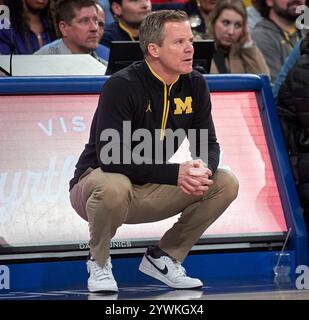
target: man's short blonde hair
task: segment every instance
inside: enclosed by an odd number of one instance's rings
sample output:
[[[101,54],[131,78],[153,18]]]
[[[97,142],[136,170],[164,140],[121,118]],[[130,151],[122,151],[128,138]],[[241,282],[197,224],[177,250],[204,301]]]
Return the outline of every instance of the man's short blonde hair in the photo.
[[[165,23],[170,22],[179,22],[188,21],[188,16],[185,11],[177,10],[162,10],[153,12],[146,17],[143,21],[140,27],[139,32],[139,36],[140,46],[143,53],[145,56],[148,52],[148,46],[150,43],[154,43],[160,46],[164,40],[164,36],[163,32]]]

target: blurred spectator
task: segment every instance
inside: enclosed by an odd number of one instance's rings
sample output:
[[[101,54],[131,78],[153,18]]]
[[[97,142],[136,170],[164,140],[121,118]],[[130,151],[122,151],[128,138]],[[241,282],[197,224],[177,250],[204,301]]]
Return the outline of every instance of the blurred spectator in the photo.
[[[150,13],[152,8],[150,0],[110,0],[110,6],[116,20],[115,22],[107,26],[106,26],[103,38],[101,43],[109,48],[111,41],[134,41],[138,40],[139,32],[139,27],[144,18]]]
[[[163,9],[181,10],[185,11],[189,15],[189,20],[194,37],[195,40],[208,39],[209,35],[207,31],[207,23],[209,14],[213,10],[215,6],[220,0],[189,0],[185,3],[175,2],[168,2],[157,4],[157,3],[152,6],[154,10],[165,10]]]
[[[105,24],[106,26],[105,17],[105,13],[104,9],[101,5],[100,3],[97,4],[98,14],[98,25],[99,43],[102,39],[104,34]],[[107,62],[109,59],[109,52],[110,52],[109,48],[101,44],[98,44],[98,46],[96,50],[97,55],[101,58]]]
[[[53,28],[54,31],[55,29],[56,37],[56,38],[60,38],[61,36],[61,34],[59,32],[56,20],[56,5],[59,0],[50,0],[49,7],[50,15],[51,19],[50,20],[50,24],[52,24]]]
[[[103,9],[105,13],[105,24],[108,25],[114,22],[115,21],[112,14],[110,9],[110,5],[109,0],[99,0],[99,2]]]
[[[96,0],[58,0],[56,8],[56,19],[59,30],[62,37],[59,39],[45,46],[35,53],[40,55],[45,54],[90,54],[97,59],[106,65],[107,63],[98,57],[95,51],[97,49],[99,42],[104,30],[100,31],[98,13],[98,5]],[[103,23],[100,28],[104,28],[104,13],[101,9],[101,18],[103,16]]]
[[[99,41],[101,40],[104,34],[105,22],[105,13],[103,7],[98,3],[96,4],[97,10],[97,17],[98,27]]]
[[[299,58],[301,54],[300,49],[300,45],[303,40],[302,38],[294,47],[290,54],[289,55],[285,60],[283,65],[282,66],[274,84],[272,89],[274,97],[276,98],[279,92],[281,86],[287,75],[289,71],[295,64]]]
[[[265,74],[270,75],[265,61],[261,53],[251,38],[247,28],[247,19],[246,8],[241,0],[221,0],[210,14],[209,19],[209,32],[215,42],[215,49],[211,69],[211,73],[246,73]]]
[[[248,23],[249,32],[251,33],[253,30],[256,24],[262,20],[263,18],[261,14],[261,9],[259,5],[259,0],[252,0],[252,5],[247,7]]]
[[[186,11],[189,17],[189,20],[194,37],[195,40],[206,39],[210,36],[207,31],[207,23],[209,15],[219,1],[217,0],[191,0],[185,4],[183,10]]]
[[[280,118],[293,171],[295,180],[297,185],[301,203],[304,210],[304,218],[309,232],[309,118],[308,114],[309,108],[309,32],[305,39],[301,42],[300,49],[301,55],[297,62],[289,72],[279,91],[277,102],[277,109]]]
[[[49,6],[50,4],[48,0],[7,0],[3,2],[9,7],[11,13],[10,17],[11,23],[11,29],[0,29],[0,54],[7,54],[14,53],[17,54],[31,54],[38,50],[41,47],[56,38],[56,34],[53,27],[52,18],[50,14]]]
[[[278,75],[280,69],[283,64],[285,59],[302,36],[300,31],[295,28],[295,21],[299,14],[295,12],[297,6],[305,4],[305,0],[258,0],[258,1],[263,19],[258,23],[257,23],[252,32],[252,37],[263,54],[271,73],[271,82],[274,83]]]

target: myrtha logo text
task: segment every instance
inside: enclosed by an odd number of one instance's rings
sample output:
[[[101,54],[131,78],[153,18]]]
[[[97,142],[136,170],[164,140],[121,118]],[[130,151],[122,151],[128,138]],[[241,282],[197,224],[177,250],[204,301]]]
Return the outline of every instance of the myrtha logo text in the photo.
[[[0,30],[3,29],[9,29],[10,27],[10,12],[8,7],[4,5],[0,5]]]
[[[10,274],[9,269],[8,267],[4,265],[0,265],[0,290],[3,289],[10,289]]]

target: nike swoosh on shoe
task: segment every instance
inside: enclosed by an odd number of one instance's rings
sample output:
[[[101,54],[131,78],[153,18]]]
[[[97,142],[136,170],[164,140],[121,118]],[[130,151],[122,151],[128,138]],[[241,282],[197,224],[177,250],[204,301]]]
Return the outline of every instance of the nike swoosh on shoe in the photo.
[[[162,269],[155,265],[155,264],[146,254],[146,259],[161,273],[165,275],[168,273],[168,269],[166,265],[164,265],[166,266]]]

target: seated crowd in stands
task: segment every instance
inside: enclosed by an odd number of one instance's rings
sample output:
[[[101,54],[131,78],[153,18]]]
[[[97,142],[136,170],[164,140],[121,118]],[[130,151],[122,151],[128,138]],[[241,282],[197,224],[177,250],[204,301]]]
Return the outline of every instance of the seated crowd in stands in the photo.
[[[131,41],[138,40],[139,27],[144,18],[150,13],[152,9],[156,10],[170,8],[180,9],[187,12],[195,40],[212,38],[215,42],[215,51],[210,73],[253,73],[269,75],[269,70],[273,81],[278,68],[282,65],[282,57],[278,57],[278,62],[270,63],[267,55],[268,49],[264,42],[253,41],[248,30],[248,20],[247,12],[254,9],[263,19],[254,28],[252,35],[259,33],[260,24],[268,26],[273,19],[275,24],[283,25],[276,22],[278,14],[275,8],[280,8],[280,0],[272,0],[276,5],[268,9],[268,15],[263,14],[267,5],[265,0],[252,0],[252,7],[246,9],[243,2],[250,3],[250,1],[234,0],[220,0],[155,1],[152,7],[152,0],[109,0],[109,7],[106,0],[99,1],[105,8],[109,8],[110,23],[104,26],[104,14],[98,0],[94,0],[97,4],[96,18],[99,25],[93,23],[88,30],[78,31],[78,24],[73,24],[72,15],[65,14],[58,8],[64,8],[63,0],[46,0],[42,1],[30,0],[3,0],[14,14],[12,18],[12,27],[8,30],[0,30],[0,54],[29,54],[33,53],[40,54],[88,53],[100,59],[106,64],[109,52],[110,41]],[[83,0],[75,0],[77,7],[87,6],[90,2]],[[93,41],[99,43],[89,44],[89,40],[85,39],[93,34]],[[280,12],[289,10],[283,8]],[[298,0],[300,4],[305,0]],[[274,51],[270,56],[274,57]]]
[[[138,40],[139,27],[144,18],[153,10],[168,9],[180,9],[187,12],[195,40],[206,39],[213,39],[215,43],[215,50],[210,73],[253,73],[270,75],[270,80],[274,87],[274,91],[276,95],[285,76],[290,67],[299,56],[299,41],[303,35],[301,31],[295,28],[295,20],[298,15],[295,11],[297,5],[306,4],[305,0],[274,0],[270,1],[262,0],[176,0],[172,1],[162,0],[153,1],[149,0],[93,0],[97,3],[96,18],[97,23],[87,26],[84,31],[79,31],[78,24],[74,23],[73,15],[63,14],[59,8],[63,8],[63,0],[3,0],[4,4],[9,6],[11,14],[11,29],[0,29],[0,54],[52,54],[89,53],[104,63],[108,63],[110,41],[131,41]],[[80,8],[92,3],[86,0],[72,0]],[[280,71],[285,59],[297,44],[289,63]],[[93,36],[93,45],[87,38]],[[104,23],[108,16],[108,24]],[[275,82],[280,72],[279,80]]]
[[[182,9],[189,15],[191,27],[196,40],[213,38],[215,42],[215,53],[211,69],[211,73],[247,73],[270,74],[272,83],[274,82],[284,60],[301,35],[298,30],[291,28],[296,19],[295,4],[304,4],[305,0],[294,0],[292,6],[283,5],[290,1],[276,0],[270,1],[262,0],[245,1],[239,0],[193,0],[183,1],[119,0],[95,0],[101,3],[108,13],[109,23],[103,27],[102,8],[98,3],[98,21],[102,25],[91,32],[97,32],[100,44],[96,49],[89,52],[84,48],[65,50],[61,47],[66,41],[63,32],[68,21],[60,23],[56,13],[56,4],[62,0],[46,0],[42,1],[30,0],[3,0],[14,14],[12,16],[12,27],[8,30],[0,30],[0,54],[9,54],[13,52],[17,54],[77,53],[91,53],[107,62],[109,52],[107,48],[111,41],[138,40],[139,27],[144,18],[150,13],[152,9],[156,10],[169,8]],[[231,23],[230,26],[225,25],[230,15],[237,18],[241,25],[237,30],[238,23]],[[244,6],[241,2],[253,5],[247,8],[249,15],[249,20]],[[248,26],[255,24],[251,37]],[[281,46],[283,40],[287,42]],[[56,50],[58,45],[62,48]],[[46,47],[46,43],[51,45]]]

